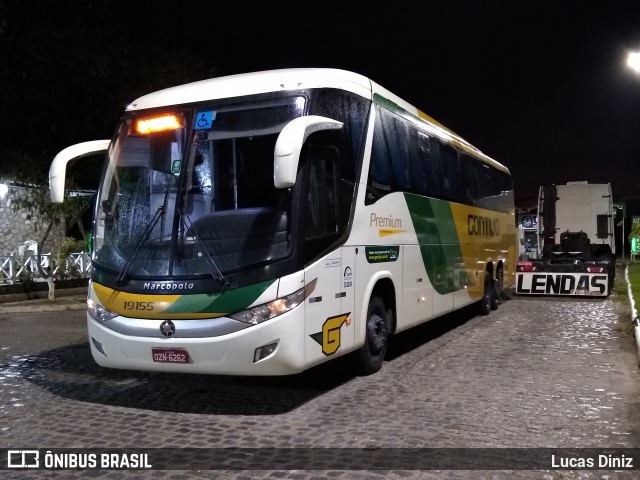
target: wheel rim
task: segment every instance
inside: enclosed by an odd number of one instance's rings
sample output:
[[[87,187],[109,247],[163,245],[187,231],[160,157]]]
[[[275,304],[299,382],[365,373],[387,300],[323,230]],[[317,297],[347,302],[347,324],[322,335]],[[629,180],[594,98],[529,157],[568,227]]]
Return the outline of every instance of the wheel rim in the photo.
[[[503,275],[502,270],[499,270],[498,272],[496,284],[496,292],[499,296],[502,292],[504,279],[503,281]]]
[[[491,294],[490,290],[492,287],[492,283],[487,273],[486,275],[485,273],[484,292],[484,300],[485,306],[489,307],[491,300]]]
[[[367,337],[370,351],[375,353],[381,351],[384,347],[386,339],[386,326],[384,318],[375,313],[372,313],[367,324]]]

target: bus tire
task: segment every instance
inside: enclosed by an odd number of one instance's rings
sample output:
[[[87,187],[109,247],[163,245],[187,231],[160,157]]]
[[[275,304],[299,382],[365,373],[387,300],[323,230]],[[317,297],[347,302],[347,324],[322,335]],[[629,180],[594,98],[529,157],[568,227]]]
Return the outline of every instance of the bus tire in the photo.
[[[500,267],[497,271],[496,277],[493,279],[492,286],[492,292],[490,306],[491,310],[497,310],[499,306],[499,299],[502,293],[503,277],[502,269]]]
[[[379,296],[375,296],[370,299],[367,312],[365,331],[365,342],[361,349],[358,351],[356,368],[358,373],[362,375],[369,375],[375,373],[381,369],[387,349],[390,329],[387,311],[383,301]]]
[[[491,307],[493,300],[495,296],[494,291],[494,284],[493,280],[489,271],[486,271],[484,276],[483,289],[483,294],[481,299],[478,304],[478,311],[480,315],[489,315],[492,309]]]

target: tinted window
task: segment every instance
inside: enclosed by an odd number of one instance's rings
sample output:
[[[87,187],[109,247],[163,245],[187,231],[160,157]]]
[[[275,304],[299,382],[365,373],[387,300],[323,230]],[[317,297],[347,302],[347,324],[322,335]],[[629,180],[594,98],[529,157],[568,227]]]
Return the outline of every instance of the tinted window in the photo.
[[[377,117],[374,133],[365,204],[371,204],[386,194],[396,191],[402,191],[503,211],[510,211],[512,207],[513,195],[510,176],[503,172],[466,153],[461,152],[445,141],[420,130],[417,125],[377,105]]]

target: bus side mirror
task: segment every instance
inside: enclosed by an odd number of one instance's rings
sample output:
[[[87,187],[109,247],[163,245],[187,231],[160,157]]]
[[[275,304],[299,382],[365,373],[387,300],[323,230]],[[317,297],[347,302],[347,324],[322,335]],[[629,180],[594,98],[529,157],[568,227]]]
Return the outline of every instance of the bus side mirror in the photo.
[[[301,149],[303,144],[309,135],[318,131],[326,130],[341,129],[344,123],[326,117],[318,116],[304,116],[295,119],[288,123],[282,130],[277,139],[274,151],[274,186],[279,189],[291,187],[295,184]]]
[[[62,203],[64,199],[66,168],[68,163],[73,160],[107,151],[110,140],[95,140],[76,144],[66,148],[59,152],[54,158],[50,166],[49,173],[49,185],[51,202],[56,203]]]

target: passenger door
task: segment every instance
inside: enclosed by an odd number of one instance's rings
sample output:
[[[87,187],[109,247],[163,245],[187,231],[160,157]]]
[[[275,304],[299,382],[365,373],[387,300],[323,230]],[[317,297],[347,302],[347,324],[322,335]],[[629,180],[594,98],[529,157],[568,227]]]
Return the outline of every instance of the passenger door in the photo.
[[[351,322],[350,311],[342,311],[344,277],[341,248],[331,249],[342,233],[340,196],[341,180],[338,148],[328,145],[310,146],[308,159],[303,170],[306,171],[306,186],[304,223],[304,242],[303,247],[305,263],[312,262],[305,270],[305,284],[315,280],[315,289],[305,303],[305,355],[307,364],[318,364],[331,357],[336,356],[350,349],[353,344],[353,328],[349,328]]]

